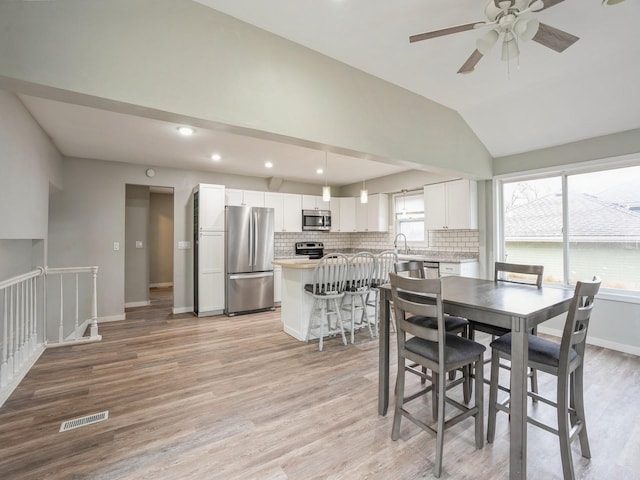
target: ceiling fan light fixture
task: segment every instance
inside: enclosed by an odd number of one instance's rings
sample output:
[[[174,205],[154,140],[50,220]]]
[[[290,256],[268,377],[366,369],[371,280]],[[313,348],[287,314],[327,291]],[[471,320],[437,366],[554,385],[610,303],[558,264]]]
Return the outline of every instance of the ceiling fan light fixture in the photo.
[[[528,41],[532,39],[538,31],[540,23],[537,19],[519,19],[514,23],[513,30],[516,34],[518,38],[524,41]]]
[[[602,5],[615,5],[623,2],[625,0],[602,0]]]
[[[529,5],[528,9],[531,11],[538,11],[544,8],[544,2],[541,0],[535,0],[534,2]]]
[[[499,37],[499,33],[496,29],[492,29],[485,34],[476,41],[476,47],[479,52],[483,55],[487,55],[491,50],[497,41]]]

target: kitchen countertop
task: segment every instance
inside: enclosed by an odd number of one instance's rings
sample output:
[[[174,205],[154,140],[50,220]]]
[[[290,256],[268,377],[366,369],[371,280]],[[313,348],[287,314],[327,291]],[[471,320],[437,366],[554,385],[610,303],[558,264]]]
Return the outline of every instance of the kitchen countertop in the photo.
[[[478,256],[474,254],[450,252],[419,252],[421,253],[398,254],[399,260],[407,260],[414,259],[428,262],[451,263],[457,263],[478,262]],[[294,257],[288,256],[281,258],[275,258],[272,264],[290,268],[313,268],[318,262],[318,260],[312,260],[304,256],[296,256]],[[341,252],[334,252],[328,251],[327,253],[343,253]],[[347,257],[351,254],[346,253]]]

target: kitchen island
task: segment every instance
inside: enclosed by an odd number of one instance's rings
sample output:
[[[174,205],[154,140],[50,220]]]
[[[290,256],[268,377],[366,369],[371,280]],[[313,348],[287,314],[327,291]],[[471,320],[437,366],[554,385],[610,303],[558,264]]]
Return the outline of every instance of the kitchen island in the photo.
[[[273,265],[282,266],[281,297],[281,319],[284,331],[298,340],[305,341],[309,324],[310,316],[313,305],[313,298],[304,292],[304,285],[313,283],[313,271],[319,261],[305,258],[296,258],[294,259],[277,259],[273,261]]]
[[[305,341],[309,325],[310,316],[314,301],[312,297],[304,292],[304,285],[313,283],[313,277],[314,269],[320,260],[297,257],[299,258],[274,259],[273,265],[282,267],[281,294],[281,319],[285,333],[301,341]],[[446,258],[441,256],[435,261],[442,263],[444,259],[450,264],[464,268],[456,274],[463,276],[477,276],[472,274],[468,274],[464,269],[465,266],[477,265],[477,259],[460,257],[450,254]],[[401,260],[408,257],[426,260],[433,257],[421,256],[415,255],[398,255]],[[370,314],[373,315],[373,308]]]

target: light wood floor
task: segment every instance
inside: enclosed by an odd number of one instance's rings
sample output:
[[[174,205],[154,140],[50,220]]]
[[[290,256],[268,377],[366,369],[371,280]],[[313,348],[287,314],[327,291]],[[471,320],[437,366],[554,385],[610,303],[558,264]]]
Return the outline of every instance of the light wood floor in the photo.
[[[0,480],[29,479],[407,479],[432,478],[435,439],[405,420],[397,443],[390,440],[392,416],[377,416],[377,340],[370,340],[364,330],[358,334],[356,345],[343,346],[336,338],[326,342],[324,352],[318,352],[316,343],[304,344],[282,333],[279,311],[235,317],[194,318],[191,314],[174,316],[154,303],[148,309],[132,309],[126,321],[100,325],[101,343],[47,350],[0,411]],[[640,358],[599,348],[589,348],[587,362],[587,410],[592,460],[581,459],[577,444],[573,450],[578,479],[636,479],[640,470]],[[508,421],[503,414],[499,417],[496,443],[475,451],[471,418],[453,428],[446,435],[443,479],[507,479]],[[561,470],[556,437],[531,426],[529,430],[529,479],[560,479]],[[108,409],[109,420],[58,434],[62,421]],[[541,378],[541,390],[548,390],[553,384]],[[535,407],[543,417],[553,415],[542,407]],[[419,407],[429,413],[429,397]]]

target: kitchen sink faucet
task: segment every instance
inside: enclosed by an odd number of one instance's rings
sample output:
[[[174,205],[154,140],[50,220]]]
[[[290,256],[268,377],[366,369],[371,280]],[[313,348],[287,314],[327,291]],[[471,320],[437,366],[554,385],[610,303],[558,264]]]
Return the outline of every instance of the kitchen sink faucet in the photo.
[[[395,236],[393,244],[395,253],[398,253],[397,244],[397,242],[398,238],[402,236],[404,239],[404,253],[407,254],[408,252],[407,242],[407,238],[405,234],[403,233],[399,233]]]

